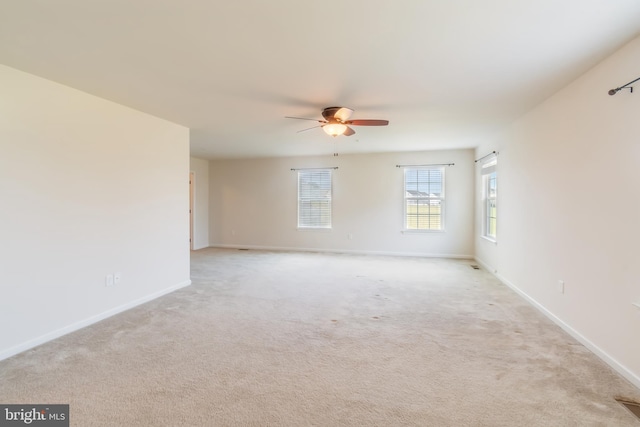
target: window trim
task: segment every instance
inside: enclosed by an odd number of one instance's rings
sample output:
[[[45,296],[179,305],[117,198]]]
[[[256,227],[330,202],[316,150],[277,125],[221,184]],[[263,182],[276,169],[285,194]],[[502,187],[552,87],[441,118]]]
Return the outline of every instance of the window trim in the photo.
[[[445,174],[445,166],[416,166],[414,167],[405,167],[403,175],[403,227],[401,232],[405,234],[442,233],[446,232],[446,223],[445,219],[446,209],[446,198],[445,185],[446,181]],[[407,202],[409,200],[425,200],[429,201],[434,200],[440,201],[440,229],[426,229],[408,228],[407,219],[408,221]],[[424,197],[407,197],[407,174],[417,170],[436,170],[440,171],[441,177],[441,192],[439,197],[434,197],[430,196]]]

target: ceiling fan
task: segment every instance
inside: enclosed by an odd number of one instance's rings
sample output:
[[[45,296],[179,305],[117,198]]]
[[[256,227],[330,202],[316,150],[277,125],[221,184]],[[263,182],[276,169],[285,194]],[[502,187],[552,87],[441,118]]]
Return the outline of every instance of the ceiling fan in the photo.
[[[301,132],[320,127],[329,135],[335,137],[339,135],[351,136],[356,132],[348,125],[355,126],[386,126],[390,122],[386,120],[360,119],[350,120],[349,119],[354,110],[344,107],[327,107],[322,112],[323,120],[308,118],[286,116],[285,118],[317,121],[320,125],[298,131]]]

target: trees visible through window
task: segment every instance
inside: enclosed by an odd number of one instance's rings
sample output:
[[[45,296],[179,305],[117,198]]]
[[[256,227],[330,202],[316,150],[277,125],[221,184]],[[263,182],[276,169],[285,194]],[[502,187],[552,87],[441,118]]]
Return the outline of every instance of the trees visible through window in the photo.
[[[318,169],[314,170],[298,170],[298,228],[323,228],[327,229],[331,228],[332,194],[332,174],[330,169]]]
[[[420,167],[418,168],[405,168],[404,181],[404,202],[405,220],[404,229],[409,230],[439,231],[444,229],[444,168],[440,167],[435,168],[431,167]]]

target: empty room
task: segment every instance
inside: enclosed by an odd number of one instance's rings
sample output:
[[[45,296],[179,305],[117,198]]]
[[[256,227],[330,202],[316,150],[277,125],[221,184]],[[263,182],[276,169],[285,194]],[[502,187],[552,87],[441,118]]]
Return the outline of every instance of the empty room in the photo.
[[[25,0],[0,5],[0,425],[153,426],[640,426],[640,416],[640,114],[640,3],[634,0],[446,1],[441,0],[310,2],[288,0],[220,2]]]

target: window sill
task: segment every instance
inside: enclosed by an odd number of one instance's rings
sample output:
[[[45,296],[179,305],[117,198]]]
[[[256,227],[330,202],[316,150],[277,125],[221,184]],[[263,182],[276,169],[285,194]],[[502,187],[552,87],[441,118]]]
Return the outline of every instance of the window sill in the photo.
[[[444,233],[447,231],[443,230],[420,230],[408,229],[404,229],[400,231],[403,234],[425,234],[440,233]]]
[[[492,238],[485,236],[481,236],[481,238],[489,242],[495,244],[493,245],[497,245],[497,239]]]
[[[309,231],[310,232],[331,232],[332,230],[332,228],[323,228],[317,227],[319,228],[311,227],[297,227],[297,231],[301,231],[305,232]]]

